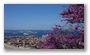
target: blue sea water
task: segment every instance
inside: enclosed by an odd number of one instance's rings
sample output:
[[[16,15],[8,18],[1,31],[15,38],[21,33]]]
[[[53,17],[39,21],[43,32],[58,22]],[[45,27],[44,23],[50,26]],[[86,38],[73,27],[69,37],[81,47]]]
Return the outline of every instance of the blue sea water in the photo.
[[[51,30],[4,30],[4,36],[29,36],[33,35],[38,37],[42,37],[42,35],[46,35],[45,32],[49,32]],[[28,33],[30,34],[26,35],[23,34],[30,31],[33,32],[38,32],[36,33]]]
[[[33,35],[38,37],[42,37],[42,35],[46,35],[45,32],[50,32],[50,30],[4,30],[4,36],[29,36]],[[66,35],[67,34],[71,34],[71,33],[75,34],[75,35],[79,33],[79,31],[70,32],[66,32],[62,30],[61,32],[60,30],[60,33]],[[34,32],[38,32],[36,33],[30,33],[27,35],[23,34],[26,33],[31,32],[29,31]]]

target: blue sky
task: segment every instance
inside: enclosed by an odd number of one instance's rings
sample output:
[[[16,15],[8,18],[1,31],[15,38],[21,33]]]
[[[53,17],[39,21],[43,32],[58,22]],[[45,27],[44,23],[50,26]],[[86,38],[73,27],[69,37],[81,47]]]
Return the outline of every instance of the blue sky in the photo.
[[[61,14],[59,13],[66,9],[66,8],[62,6],[67,6],[67,4],[5,4],[4,7],[4,29],[7,30],[48,30],[52,29],[52,26],[53,28],[55,24],[59,24],[62,25],[66,23],[64,21],[63,23],[59,21],[64,18],[60,18],[62,17],[58,14]]]

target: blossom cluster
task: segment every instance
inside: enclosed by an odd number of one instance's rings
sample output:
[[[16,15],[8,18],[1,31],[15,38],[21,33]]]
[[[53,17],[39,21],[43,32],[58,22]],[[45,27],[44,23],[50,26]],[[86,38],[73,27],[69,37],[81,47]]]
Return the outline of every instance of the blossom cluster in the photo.
[[[61,16],[67,20],[64,20],[68,22],[67,23],[64,25],[63,26],[59,25],[55,25],[54,29],[53,27],[52,30],[50,32],[46,33],[48,35],[43,43],[41,40],[38,45],[38,48],[41,49],[83,49],[84,48],[84,4],[70,4],[70,6],[64,11],[60,13]],[[63,34],[66,33],[70,32],[70,29],[62,34],[61,32],[64,32],[62,31],[63,27],[68,26],[66,24],[68,24],[71,23],[74,28],[73,30],[72,28],[72,32],[68,34]],[[75,34],[76,32],[78,34]],[[78,25],[73,25],[76,24]],[[81,27],[82,25],[83,27]],[[73,33],[74,31],[75,33]]]

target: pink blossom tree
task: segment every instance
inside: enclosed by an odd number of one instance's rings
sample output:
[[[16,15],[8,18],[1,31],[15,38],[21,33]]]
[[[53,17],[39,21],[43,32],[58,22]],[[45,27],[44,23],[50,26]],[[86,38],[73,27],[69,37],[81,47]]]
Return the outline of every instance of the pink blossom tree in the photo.
[[[83,49],[84,47],[84,4],[70,4],[70,6],[64,11],[60,13],[61,16],[67,20],[64,21],[67,21],[65,25],[61,26],[59,25],[55,25],[55,29],[54,27],[48,34],[47,32],[48,35],[43,43],[41,40],[39,44],[38,43],[38,48],[45,49]],[[78,30],[80,32],[75,32],[78,34],[76,35],[73,33],[61,35],[63,34],[61,34],[63,27],[67,26],[67,24],[68,24],[71,23],[72,25],[73,26],[74,26],[73,32],[74,31]],[[62,19],[61,22],[64,22]],[[78,25],[73,25],[76,24]],[[70,32],[70,29],[69,30]]]

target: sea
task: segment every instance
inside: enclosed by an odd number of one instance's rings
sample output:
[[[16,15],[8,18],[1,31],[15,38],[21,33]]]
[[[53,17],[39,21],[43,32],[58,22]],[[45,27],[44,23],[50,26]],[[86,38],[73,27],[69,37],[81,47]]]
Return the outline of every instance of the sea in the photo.
[[[44,33],[49,32],[50,32],[50,30],[4,30],[4,36],[32,36],[41,37],[47,35]],[[63,30],[59,32],[61,33],[59,34],[64,34],[64,35],[73,33],[74,34],[76,35],[79,34],[79,31],[69,32],[67,32]]]
[[[4,30],[4,36],[31,36],[42,37],[42,35],[47,35],[44,33],[49,32],[51,31],[49,30]]]

